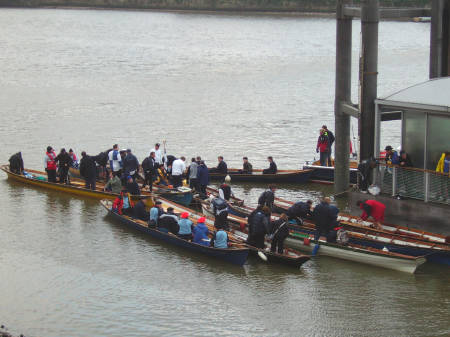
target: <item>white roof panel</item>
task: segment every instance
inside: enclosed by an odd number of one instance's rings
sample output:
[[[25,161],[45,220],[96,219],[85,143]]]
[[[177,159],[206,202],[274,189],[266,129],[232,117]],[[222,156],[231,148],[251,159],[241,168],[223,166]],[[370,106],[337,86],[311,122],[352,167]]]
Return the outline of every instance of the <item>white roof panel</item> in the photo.
[[[444,107],[450,107],[450,77],[439,78],[434,79],[415,85],[383,98],[383,100],[409,103],[427,105],[432,105]]]

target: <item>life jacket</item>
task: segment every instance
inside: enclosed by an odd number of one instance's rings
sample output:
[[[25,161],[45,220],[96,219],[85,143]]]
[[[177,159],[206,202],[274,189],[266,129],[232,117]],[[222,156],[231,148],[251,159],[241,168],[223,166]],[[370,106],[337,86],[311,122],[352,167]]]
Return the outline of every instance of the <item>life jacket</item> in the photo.
[[[51,151],[53,152],[46,152],[47,158],[48,156],[47,165],[47,169],[50,170],[55,170],[57,169],[56,160],[56,156],[55,152]]]

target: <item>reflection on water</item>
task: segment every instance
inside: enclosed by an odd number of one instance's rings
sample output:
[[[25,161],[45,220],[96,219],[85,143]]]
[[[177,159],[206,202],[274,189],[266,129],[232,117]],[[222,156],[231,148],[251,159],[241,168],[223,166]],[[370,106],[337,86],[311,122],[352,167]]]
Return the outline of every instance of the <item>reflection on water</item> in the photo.
[[[156,141],[167,140],[168,153],[189,156],[200,155],[213,167],[219,154],[224,156],[230,167],[240,167],[242,156],[247,155],[255,168],[267,167],[266,156],[273,155],[279,168],[300,168],[304,161],[313,159],[318,130],[324,122],[333,130],[334,57],[335,21],[331,19],[148,12],[0,9],[0,105],[0,156],[5,163],[11,154],[21,150],[27,167],[41,169],[46,146],[74,148],[78,155],[83,150],[94,155],[118,142],[121,148],[131,147],[141,161]],[[299,269],[263,264],[255,257],[241,268],[166,245],[109,219],[97,201],[31,187],[3,179],[0,183],[0,202],[3,211],[0,226],[0,322],[28,336],[316,336],[382,335],[413,336],[450,334],[448,320],[450,274],[447,268],[424,265],[414,276],[328,258],[314,258]],[[380,26],[380,59],[379,92],[382,96],[427,78],[429,24],[382,22]],[[276,195],[292,200],[311,198],[316,202],[323,196],[332,194],[332,186],[280,184]],[[256,205],[259,194],[267,187],[263,184],[236,184],[232,182],[233,191],[250,205]],[[384,143],[399,143],[399,125],[393,122],[382,133]],[[359,40],[358,22],[354,22],[354,42]],[[359,49],[355,42],[353,53],[356,61]],[[357,101],[355,85],[352,101]],[[357,77],[355,61],[354,84]]]

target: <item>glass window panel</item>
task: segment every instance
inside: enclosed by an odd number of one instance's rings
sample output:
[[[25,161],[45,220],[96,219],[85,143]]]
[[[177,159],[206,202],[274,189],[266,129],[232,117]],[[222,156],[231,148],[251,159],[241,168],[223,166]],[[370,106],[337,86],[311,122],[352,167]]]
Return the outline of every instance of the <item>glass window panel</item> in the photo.
[[[403,115],[403,129],[404,135],[402,147],[406,152],[410,155],[413,166],[419,168],[424,168],[424,158],[425,142],[426,120],[426,116],[423,112],[405,111]]]
[[[450,117],[435,115],[429,115],[428,117],[427,160],[427,169],[435,170],[442,153],[445,152],[450,151]]]

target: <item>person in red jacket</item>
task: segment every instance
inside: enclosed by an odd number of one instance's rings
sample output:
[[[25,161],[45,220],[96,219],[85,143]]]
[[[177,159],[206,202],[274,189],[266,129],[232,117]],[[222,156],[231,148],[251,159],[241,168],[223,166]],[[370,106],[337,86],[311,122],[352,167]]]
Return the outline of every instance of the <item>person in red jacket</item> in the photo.
[[[386,207],[384,204],[375,200],[365,200],[363,201],[358,201],[357,204],[363,211],[362,215],[361,216],[362,220],[367,220],[371,215],[374,220],[375,220],[375,224],[377,229],[382,229],[382,222],[384,222],[384,215]]]
[[[115,200],[113,204],[112,209],[115,213],[117,213],[121,215],[133,215],[133,210],[134,204],[131,199],[131,197],[127,190],[122,190],[120,194]]]
[[[316,152],[319,153],[320,151],[320,165],[323,166],[328,166],[329,153],[330,145],[329,137],[327,132],[325,129],[321,129],[316,148]]]
[[[44,167],[48,177],[48,182],[51,182],[56,183],[56,177],[57,163],[56,159],[57,155],[56,154],[51,146],[48,146],[47,149],[44,160]]]

